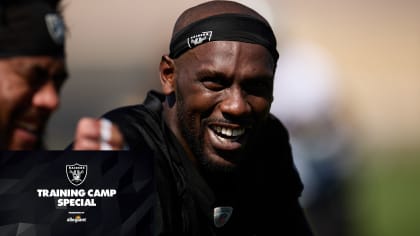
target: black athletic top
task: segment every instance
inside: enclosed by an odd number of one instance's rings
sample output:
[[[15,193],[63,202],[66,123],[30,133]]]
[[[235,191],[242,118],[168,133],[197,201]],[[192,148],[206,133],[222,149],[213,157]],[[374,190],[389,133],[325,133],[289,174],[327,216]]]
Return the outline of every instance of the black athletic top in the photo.
[[[303,186],[293,162],[288,137],[287,131],[278,119],[271,114],[260,133],[255,135],[254,144],[246,152],[247,156],[241,164],[237,175],[234,188],[225,189],[214,187],[203,178],[188,158],[175,136],[166,125],[162,117],[162,103],[165,98],[163,94],[150,90],[143,104],[118,108],[107,113],[103,116],[119,126],[129,147],[134,150],[145,147],[153,149],[155,159],[157,187],[159,199],[156,209],[157,217],[156,228],[159,235],[190,235],[195,236],[218,235],[312,235],[309,225],[298,202],[298,198],[303,190]],[[229,206],[233,208],[231,216],[223,226],[215,227],[213,209],[218,206]]]

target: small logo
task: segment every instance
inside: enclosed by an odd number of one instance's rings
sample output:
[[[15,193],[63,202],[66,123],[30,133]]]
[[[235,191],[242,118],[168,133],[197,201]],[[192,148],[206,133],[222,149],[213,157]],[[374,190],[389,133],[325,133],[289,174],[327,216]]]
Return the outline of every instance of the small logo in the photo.
[[[65,28],[63,19],[58,15],[56,14],[50,13],[45,15],[45,20],[48,31],[50,35],[54,42],[60,45],[64,44],[65,32]]]
[[[76,223],[87,222],[87,218],[82,216],[86,213],[82,212],[68,212],[70,215],[67,219],[66,221],[70,223]]]
[[[76,163],[72,165],[66,165],[66,174],[69,181],[69,182],[75,186],[78,186],[82,184],[85,180],[87,176],[88,165],[81,165],[77,163]]]
[[[214,223],[217,228],[219,228],[225,225],[232,215],[233,209],[232,207],[217,207],[215,208],[214,209]]]
[[[201,44],[205,42],[206,41],[210,42],[212,34],[212,31],[208,31],[197,34],[188,38],[187,41],[187,45],[188,43],[189,48],[192,48]]]

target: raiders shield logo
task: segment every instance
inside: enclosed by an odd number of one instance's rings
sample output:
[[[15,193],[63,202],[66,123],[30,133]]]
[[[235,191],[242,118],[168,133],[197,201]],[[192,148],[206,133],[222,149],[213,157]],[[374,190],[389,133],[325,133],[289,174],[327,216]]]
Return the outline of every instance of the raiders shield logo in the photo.
[[[233,210],[233,208],[231,207],[218,207],[214,208],[214,223],[217,228],[219,228],[226,224],[227,222],[230,218],[232,214]]]
[[[187,43],[190,49],[201,44],[205,42],[206,41],[210,42],[211,41],[212,31],[205,31],[207,32],[202,32],[198,34],[192,36],[187,39]]]
[[[70,165],[66,165],[66,174],[69,181],[69,182],[75,186],[78,186],[82,184],[85,180],[87,176],[88,165],[81,165],[77,163],[76,164]]]
[[[63,20],[59,15],[51,13],[45,15],[45,20],[48,31],[51,37],[56,44],[63,45],[65,36],[65,26]]]

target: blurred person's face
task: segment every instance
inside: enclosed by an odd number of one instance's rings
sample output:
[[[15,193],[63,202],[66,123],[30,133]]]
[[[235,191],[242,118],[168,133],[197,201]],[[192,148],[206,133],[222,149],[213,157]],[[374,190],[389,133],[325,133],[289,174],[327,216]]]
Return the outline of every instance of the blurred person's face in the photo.
[[[188,51],[175,61],[174,73],[173,82],[168,85],[172,88],[166,91],[164,83],[164,90],[168,94],[174,91],[176,99],[174,106],[175,111],[168,123],[188,152],[193,154],[192,159],[202,165],[206,169],[212,171],[216,170],[229,171],[233,169],[243,156],[243,151],[249,139],[260,124],[267,117],[272,100],[274,65],[272,57],[268,50],[261,45],[229,41],[217,41],[204,44]]]
[[[32,56],[30,57],[16,57],[0,59],[0,145],[0,149],[15,150],[28,150],[40,148],[45,128],[51,113],[57,109],[59,105],[59,91],[67,75],[64,60],[47,56]]]

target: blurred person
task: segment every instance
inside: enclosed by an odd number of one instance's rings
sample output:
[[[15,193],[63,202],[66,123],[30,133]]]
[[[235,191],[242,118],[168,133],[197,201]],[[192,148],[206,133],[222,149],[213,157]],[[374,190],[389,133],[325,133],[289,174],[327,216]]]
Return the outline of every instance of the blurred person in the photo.
[[[185,10],[179,17],[174,25],[169,54],[162,56],[159,69],[162,92],[150,91],[142,104],[118,108],[107,113],[100,119],[84,118],[79,122],[72,147],[76,150],[99,149],[120,149],[127,145],[130,150],[152,149],[156,158],[157,188],[159,196],[157,210],[157,229],[160,235],[284,235],[313,235],[298,200],[303,187],[294,165],[289,143],[288,132],[279,120],[269,113],[272,98],[274,74],[278,57],[275,35],[266,19],[254,10],[236,2],[228,1],[209,1]]]
[[[64,45],[65,29],[62,17],[59,9],[59,0],[1,0],[0,5],[0,126],[0,150],[32,150],[45,148],[43,138],[46,125],[50,115],[59,107],[59,91],[67,76],[65,61],[65,49]]]
[[[307,215],[315,234],[325,236],[348,235],[349,231],[348,219],[349,215],[345,190],[347,181],[350,177],[352,169],[352,142],[348,127],[338,116],[337,102],[338,98],[337,70],[332,59],[325,51],[311,43],[296,40],[292,42],[284,42],[284,47],[282,55],[278,61],[275,75],[274,92],[274,100],[270,111],[284,122],[289,131],[292,150],[296,165],[305,187],[300,201]]]

